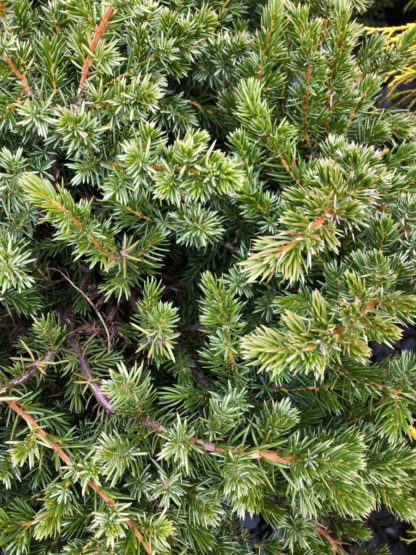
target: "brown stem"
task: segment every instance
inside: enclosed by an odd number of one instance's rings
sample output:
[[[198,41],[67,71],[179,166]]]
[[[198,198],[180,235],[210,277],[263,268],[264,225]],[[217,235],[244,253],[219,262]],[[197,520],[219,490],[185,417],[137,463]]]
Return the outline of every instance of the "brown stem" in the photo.
[[[208,389],[210,385],[209,381],[205,374],[200,368],[196,367],[195,367],[191,369],[191,371],[197,383],[200,387],[204,389]]]
[[[262,59],[267,59],[267,55],[275,25],[275,21],[272,20],[270,25],[267,30],[264,43],[261,50]],[[259,68],[257,76],[259,81],[262,82],[264,77],[265,72],[265,68],[263,62],[260,62]]]
[[[31,91],[28,83],[26,78],[16,67],[11,58],[9,58],[9,57],[4,60],[10,69],[12,73],[16,76],[20,83],[25,93],[30,94],[31,94]]]
[[[204,107],[203,105],[196,101],[191,99],[188,99],[187,102],[192,106],[198,110],[202,112],[204,112],[208,114],[213,114],[213,111],[208,108]]]
[[[270,141],[270,137],[267,133],[262,137],[265,141],[266,145],[277,157],[280,163],[286,172],[295,183],[296,185],[301,186],[301,183],[296,174],[297,173],[296,168],[296,163],[293,159],[290,164],[285,157],[278,151],[274,149],[273,145]]]
[[[312,67],[308,64],[306,68],[305,83],[305,94],[303,102],[303,119],[302,123],[304,131],[304,139],[308,147],[312,146],[311,145],[309,133],[307,129],[308,121],[308,114],[310,102],[310,84],[312,73]]]
[[[341,550],[341,543],[337,540],[331,536],[330,531],[328,530],[322,525],[318,523],[317,525],[316,523],[316,529],[317,533],[323,537],[326,541],[330,543],[333,552],[337,554],[337,553],[341,553],[340,548]]]
[[[150,217],[137,210],[135,210],[128,206],[120,203],[116,203],[121,209],[136,216],[140,219],[142,219],[149,222],[154,222],[153,218]]]
[[[60,446],[56,441],[52,440],[44,429],[27,413],[22,409],[20,405],[13,401],[6,400],[6,402],[11,410],[12,410],[22,418],[37,435],[41,437],[66,465],[70,466],[72,462],[68,455]],[[146,553],[151,554],[152,552],[151,548],[144,540],[143,536],[139,530],[136,523],[129,518],[126,522],[128,526],[132,529],[135,535],[143,547]],[[116,504],[115,500],[101,489],[101,488],[97,483],[89,479],[88,484],[103,500],[107,504],[114,507]]]
[[[96,28],[92,39],[89,46],[89,50],[94,53],[96,49],[102,35],[106,29],[108,25],[110,17],[113,11],[113,7],[109,7],[104,14],[99,24]],[[90,58],[87,56],[84,61],[81,72],[81,76],[79,85],[78,94],[79,95],[81,94],[85,86],[88,76],[90,66],[91,62]]]
[[[181,327],[181,330],[185,332],[204,332],[205,330],[202,324],[196,323]]]
[[[111,337],[107,326],[104,320],[99,311],[95,305],[82,289],[75,285],[69,277],[57,268],[51,268],[56,271],[85,299],[93,309],[99,319],[104,330],[106,334],[107,340],[107,344],[108,352],[111,352],[112,348],[111,343]]]
[[[262,458],[266,460],[286,465],[290,464],[293,459],[292,455],[288,455],[282,456],[277,452],[269,450],[254,450],[246,453],[253,456],[253,458]]]
[[[49,350],[45,356],[41,358],[30,364],[27,368],[25,372],[15,378],[11,379],[8,383],[6,387],[15,387],[20,385],[28,380],[36,373],[38,369],[42,368],[43,365],[48,363],[54,358],[55,352],[54,350]]]
[[[85,229],[83,224],[77,217],[73,215],[71,211],[55,199],[50,199],[51,204],[53,205],[56,210],[66,215],[71,221],[76,228],[81,232],[87,235],[89,240],[100,252],[106,256],[106,258],[112,262],[118,261],[118,256],[109,250],[93,235],[88,233]]]
[[[230,4],[231,0],[224,0],[221,6],[219,11],[219,15],[220,17],[223,16],[227,9],[229,4]]]
[[[91,389],[96,400],[104,409],[106,413],[113,414],[114,410],[109,400],[103,393],[99,384],[94,380],[92,371],[90,366],[86,358],[81,350],[79,345],[75,339],[71,337],[70,344],[72,349],[78,358],[83,376],[87,379],[88,384]]]
[[[14,401],[6,400],[7,405],[22,418],[23,418],[33,431],[43,439],[52,448],[62,461],[66,464],[70,464],[70,460],[69,456],[65,453],[58,443],[50,438],[46,432],[39,424]]]

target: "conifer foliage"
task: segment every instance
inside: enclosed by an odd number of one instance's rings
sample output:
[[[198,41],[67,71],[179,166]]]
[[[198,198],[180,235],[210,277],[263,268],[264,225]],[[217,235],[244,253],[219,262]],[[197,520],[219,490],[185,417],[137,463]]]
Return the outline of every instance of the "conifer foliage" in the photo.
[[[149,553],[331,555],[356,542],[356,553],[370,553],[362,544],[370,535],[361,522],[373,509],[382,506],[415,525],[416,455],[412,443],[416,393],[416,360],[409,352],[377,364],[371,360],[371,342],[393,344],[416,318],[416,162],[415,119],[409,112],[379,110],[375,103],[385,76],[402,66],[416,41],[415,28],[390,45],[381,35],[364,36],[354,18],[364,1],[331,0],[254,2],[250,0],[141,0],[102,2],[95,0],[1,1],[0,88],[0,332],[2,337],[0,376],[0,548],[5,555]],[[260,514],[270,528],[263,538],[253,538],[241,524],[246,514]]]

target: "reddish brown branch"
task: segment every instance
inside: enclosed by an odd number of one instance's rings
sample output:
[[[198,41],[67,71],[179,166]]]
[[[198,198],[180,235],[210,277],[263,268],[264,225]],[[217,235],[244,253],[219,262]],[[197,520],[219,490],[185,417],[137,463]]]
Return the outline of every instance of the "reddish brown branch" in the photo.
[[[316,530],[319,535],[323,537],[326,541],[330,543],[332,550],[335,554],[340,553],[341,543],[337,540],[331,536],[330,531],[326,529],[323,525],[319,524],[316,524]]]
[[[37,435],[41,437],[66,465],[71,466],[71,460],[67,453],[63,450],[57,442],[51,439],[45,430],[27,413],[14,401],[6,400],[6,402],[11,410],[12,410],[22,418]],[[116,504],[115,500],[101,489],[101,488],[97,483],[89,479],[88,484],[103,500],[107,504],[114,507]],[[143,536],[139,530],[136,523],[129,518],[126,522],[128,526],[132,529],[135,535],[143,547],[147,554],[151,554],[152,552],[150,547],[144,540]]]
[[[154,219],[144,214],[140,211],[134,209],[126,205],[117,202],[117,206],[129,213],[135,215],[137,218],[142,219],[149,222],[154,222]]]
[[[104,14],[99,24],[96,28],[92,39],[89,46],[90,53],[94,53],[96,49],[102,35],[105,31],[108,25],[110,17],[113,11],[113,7],[109,7]],[[81,72],[81,76],[79,85],[78,94],[80,94],[85,86],[87,80],[91,62],[90,58],[87,56],[84,61]]]
[[[70,460],[69,456],[65,453],[58,443],[51,439],[43,428],[27,413],[15,402],[10,400],[6,400],[6,402],[10,408],[20,416],[29,426],[35,433],[44,439],[47,444],[52,448],[62,461],[66,464],[70,464]]]
[[[293,457],[289,455],[282,456],[277,452],[269,450],[254,450],[247,453],[251,455],[255,458],[260,458],[281,464],[289,465],[293,458]]]
[[[20,83],[25,93],[30,94],[31,94],[30,88],[26,78],[23,73],[20,72],[16,67],[11,58],[10,59],[9,57],[4,60],[10,69],[12,73],[16,76]]]

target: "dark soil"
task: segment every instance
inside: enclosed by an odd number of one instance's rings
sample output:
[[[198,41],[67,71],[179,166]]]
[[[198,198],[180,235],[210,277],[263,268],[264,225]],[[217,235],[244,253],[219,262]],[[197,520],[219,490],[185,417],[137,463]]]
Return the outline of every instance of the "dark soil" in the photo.
[[[414,22],[416,19],[416,9],[405,11],[406,4],[408,3],[408,0],[396,0],[391,7],[384,8],[384,19],[387,25],[401,25],[410,22]]]
[[[381,547],[387,545],[389,548],[392,555],[410,555],[416,553],[416,549],[415,544],[408,545],[401,539],[407,536],[406,535],[409,526],[404,523],[399,521],[385,509],[384,510],[376,511],[371,514],[368,519],[368,526],[373,530],[373,537],[370,543],[371,547]]]

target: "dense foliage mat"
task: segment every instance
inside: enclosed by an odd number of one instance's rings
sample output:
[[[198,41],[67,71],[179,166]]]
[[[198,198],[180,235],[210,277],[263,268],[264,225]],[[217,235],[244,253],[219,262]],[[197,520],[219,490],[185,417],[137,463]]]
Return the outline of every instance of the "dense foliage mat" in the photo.
[[[0,358],[0,546],[5,555],[34,554],[182,553],[320,555],[343,552],[346,543],[366,541],[369,534],[361,522],[373,510],[382,506],[415,525],[416,477],[413,418],[416,402],[416,360],[408,351],[379,362],[371,362],[371,342],[393,344],[415,318],[416,178],[415,118],[408,112],[377,110],[375,103],[385,76],[403,65],[416,40],[413,28],[393,43],[376,34],[364,36],[351,11],[365,9],[364,1],[316,0],[305,3],[273,0],[264,5],[245,0],[114,1],[111,5],[92,0],[55,0],[33,3],[26,0],[1,1],[0,149]],[[271,532],[259,540],[241,525],[246,514],[261,514]],[[355,553],[377,553],[360,546]]]

